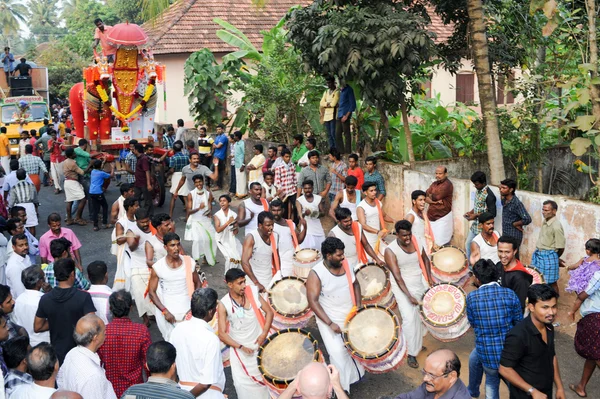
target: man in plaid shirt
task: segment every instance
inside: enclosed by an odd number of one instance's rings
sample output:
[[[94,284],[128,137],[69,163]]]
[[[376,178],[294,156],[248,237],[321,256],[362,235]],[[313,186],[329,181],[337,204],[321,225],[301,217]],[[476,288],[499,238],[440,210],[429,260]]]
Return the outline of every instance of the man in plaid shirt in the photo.
[[[27,355],[29,344],[29,339],[25,336],[18,336],[3,343],[3,357],[7,367],[9,370],[4,379],[4,387],[6,390],[7,397],[10,397],[18,387],[33,383],[33,379],[31,375],[27,373],[27,362],[24,361]]]
[[[55,239],[50,243],[50,253],[55,261],[46,265],[41,265],[44,272],[47,283],[53,288],[58,286],[58,282],[55,277],[54,270],[54,263],[60,259],[69,258],[71,257],[71,242],[64,237]],[[91,284],[86,278],[82,270],[80,265],[76,262],[74,287],[81,290],[87,290],[90,288]]]
[[[523,228],[531,223],[532,220],[524,206],[515,193],[517,185],[516,181],[510,179],[506,179],[500,182],[499,190],[502,197],[502,203],[503,207],[502,212],[502,234],[516,239],[519,247],[523,238]]]
[[[19,182],[10,189],[8,205],[9,209],[17,205],[25,208],[28,217],[25,226],[31,233],[34,237],[36,232],[36,227],[38,224],[38,208],[39,204],[37,191],[35,186],[27,178],[27,172],[23,169],[18,169],[16,175],[19,181]]]
[[[129,141],[129,146],[130,150],[125,159],[125,168],[128,173],[126,176],[126,182],[131,184],[135,182],[135,176],[134,176],[136,168],[137,162],[137,157],[133,154],[133,150],[138,141],[134,139]]]
[[[295,209],[297,180],[295,167],[291,161],[291,151],[286,148],[281,151],[282,162],[274,169],[275,176],[274,181],[274,185],[280,189],[282,193],[284,206],[287,210],[287,219],[292,219],[297,223],[297,215]]]
[[[475,347],[469,358],[469,383],[468,390],[472,398],[479,397],[482,377],[485,372],[486,377],[485,387],[486,398],[499,399],[499,386],[500,382],[499,365],[505,339],[508,332],[524,317],[518,297],[511,289],[502,287],[498,284],[499,270],[491,261],[482,259],[475,263],[473,270],[475,277],[475,283],[480,287],[467,295],[467,317],[475,333]]]
[[[37,191],[39,192],[41,186],[40,175],[44,175],[45,180],[49,178],[48,173],[46,166],[40,157],[33,155],[33,147],[30,143],[25,146],[25,155],[19,159],[19,167],[25,170],[32,180],[33,181]]]
[[[175,195],[177,188],[182,177],[182,171],[184,167],[190,164],[189,154],[187,157],[183,151],[183,143],[180,141],[176,141],[173,146],[174,155],[170,157],[168,162],[169,168],[169,173],[173,174],[171,181],[171,187],[170,192],[173,194],[170,202],[170,209],[169,214],[172,215],[173,213],[177,197],[179,197],[185,208],[187,196],[185,191],[179,195]]]
[[[166,149],[173,149],[173,146],[176,140],[175,132],[174,128],[171,126],[167,129],[167,133],[164,137],[164,144]]]

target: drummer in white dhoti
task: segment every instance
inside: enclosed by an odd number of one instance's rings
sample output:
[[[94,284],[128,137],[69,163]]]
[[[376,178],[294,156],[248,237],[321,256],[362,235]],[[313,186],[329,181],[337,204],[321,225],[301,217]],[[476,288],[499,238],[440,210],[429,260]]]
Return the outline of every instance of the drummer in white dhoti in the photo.
[[[385,264],[375,253],[370,245],[362,228],[358,222],[353,221],[351,211],[348,209],[340,206],[335,211],[335,217],[338,223],[330,232],[328,237],[335,237],[341,240],[345,246],[344,254],[352,270],[355,270],[358,265],[364,264],[368,264],[367,254],[379,265],[384,266]]]
[[[219,197],[219,204],[221,209],[212,217],[215,225],[217,246],[225,260],[225,273],[232,268],[241,268],[242,243],[236,237],[239,230],[237,224],[237,214],[230,209],[231,197],[225,194]]]
[[[377,184],[374,182],[365,182],[362,187],[364,198],[359,204],[357,208],[357,213],[358,221],[363,229],[368,241],[375,253],[379,253],[379,248],[381,241],[389,232],[386,228],[385,223],[394,223],[393,219],[391,218],[383,211],[381,202],[377,197]]]
[[[431,256],[435,241],[430,221],[425,211],[426,193],[421,190],[416,190],[411,193],[412,207],[404,218],[412,224],[412,233],[425,248],[427,255]]]
[[[132,198],[135,194],[133,186],[127,183],[123,183],[119,188],[121,194],[117,200],[111,205],[110,223],[115,225],[117,221],[123,218],[126,214],[126,210],[124,206],[124,201],[128,198]]]
[[[273,317],[273,311],[259,293],[257,287],[246,284],[246,273],[239,269],[230,269],[225,276],[229,292],[221,300],[218,305],[218,333],[221,341],[232,348],[232,354],[230,359],[233,382],[239,399],[269,399],[270,395],[258,367],[257,356],[257,351],[268,335]]]
[[[249,186],[249,198],[246,198],[239,206],[237,220],[238,227],[245,227],[245,236],[257,230],[258,225],[257,220],[257,215],[261,212],[269,210],[269,205],[265,198],[261,198],[262,192],[262,185],[258,182],[252,182]]]
[[[146,326],[150,326],[149,315],[154,315],[154,308],[151,304],[150,299],[146,296],[146,292],[150,276],[150,271],[147,265],[146,260],[145,244],[147,239],[152,236],[149,226],[151,220],[144,209],[139,209],[136,215],[136,221],[135,226],[130,227],[127,232],[126,256],[129,258],[128,274],[126,271],[126,289],[131,293],[136,305],[139,314]]]
[[[187,206],[187,219],[185,235],[185,240],[192,241],[192,257],[200,264],[201,257],[204,257],[204,262],[214,267],[216,260],[216,246],[215,239],[216,233],[211,218],[211,214],[213,197],[210,191],[204,189],[204,177],[201,175],[196,175],[192,177],[195,187],[188,195]]]
[[[183,143],[177,140],[173,145],[174,154],[168,159],[169,173],[172,173],[171,182],[171,187],[170,191],[172,195],[169,210],[169,215],[173,214],[174,209],[176,202],[178,196],[186,209],[187,207],[187,195],[189,192],[187,185],[183,185],[178,191],[179,182],[183,176],[182,171],[185,166],[189,165],[189,157],[182,152],[183,147]]]
[[[420,317],[419,302],[428,288],[432,280],[430,262],[422,245],[412,234],[412,224],[405,220],[400,220],[395,225],[397,239],[389,245],[385,252],[385,262],[393,277],[391,280],[392,290],[397,301],[402,320],[402,329],[406,340],[408,357],[407,364],[412,368],[419,368],[416,357],[423,349],[423,337],[427,331]]]
[[[153,265],[148,286],[148,294],[157,309],[155,313],[157,325],[164,339],[168,341],[175,324],[183,321],[190,308],[190,300],[194,290],[201,287],[201,281],[195,270],[194,263],[191,257],[180,255],[180,237],[174,233],[167,233],[163,239],[167,253],[166,257],[160,259]]]
[[[180,323],[173,329],[169,341],[176,349],[177,353],[176,360],[177,372],[179,379],[179,384],[183,389],[191,392],[195,397],[205,399],[224,399],[223,391],[226,381],[221,353],[220,340],[209,323],[213,318],[217,311],[218,296],[215,290],[211,288],[202,288],[194,291],[191,298],[191,318]]]
[[[358,220],[356,209],[361,200],[361,192],[356,187],[358,183],[358,179],[354,176],[347,176],[345,179],[345,188],[337,193],[331,205],[329,213],[332,218],[335,218],[335,211],[338,207],[348,208],[351,212],[353,222]]]
[[[274,226],[274,216],[269,212],[262,211],[258,215],[258,230],[246,235],[243,245],[242,256],[242,267],[247,276],[248,283],[257,286],[260,293],[265,293],[272,281],[274,275],[279,271],[280,267],[279,244],[278,245],[279,238],[278,234],[273,232]]]
[[[151,220],[152,225],[156,231],[156,233],[148,237],[145,244],[146,264],[151,269],[155,262],[167,255],[167,252],[164,245],[163,239],[166,234],[173,231],[173,222],[169,215],[165,213],[160,213],[153,216]]]
[[[452,206],[453,186],[448,177],[447,168],[443,166],[438,166],[435,171],[435,176],[436,180],[427,188],[425,201],[429,204],[427,215],[431,223],[431,227],[433,231],[433,235],[436,245],[441,246],[450,243],[453,233],[453,219]]]
[[[300,248],[299,244],[303,242],[307,234],[306,220],[301,218],[298,227],[292,220],[284,218],[284,214],[287,210],[280,199],[276,199],[270,203],[270,210],[274,218],[274,232],[278,234],[279,238],[279,255],[281,263],[281,277],[293,276],[293,258],[296,251]]]
[[[323,261],[314,266],[309,275],[306,284],[307,294],[309,305],[315,314],[318,328],[330,358],[330,362],[339,370],[341,384],[344,390],[350,392],[350,385],[360,380],[366,371],[357,361],[352,358],[345,345],[341,334],[346,322],[361,304],[361,293],[359,284],[352,270],[344,258],[344,244],[341,240],[334,237],[327,237],[321,247]]]
[[[124,201],[123,205],[126,211],[125,216],[117,220],[112,235],[112,240],[111,253],[117,257],[117,268],[113,284],[113,290],[116,291],[122,289],[126,289],[126,280],[125,273],[129,266],[129,258],[125,255],[126,243],[127,239],[125,235],[128,230],[135,228],[135,215],[139,207],[139,200],[132,196]]]
[[[296,200],[296,207],[299,219],[305,219],[306,225],[306,238],[300,245],[301,248],[314,249],[319,249],[325,238],[325,233],[320,218],[325,215],[325,210],[323,198],[319,195],[313,194],[314,184],[313,180],[305,180],[302,185],[303,193],[305,193]]]
[[[500,236],[498,232],[494,230],[494,217],[490,212],[485,212],[478,216],[478,221],[480,225],[481,232],[474,237],[470,245],[470,265],[472,266],[480,259],[488,259],[494,262],[494,264],[498,264],[500,261],[498,254],[498,240]]]
[[[198,174],[213,180],[217,181],[219,172],[217,167],[219,160],[217,157],[213,157],[214,173],[206,166],[200,164],[200,155],[197,153],[191,153],[189,156],[190,164],[182,168],[181,172],[182,174],[180,179],[173,194],[175,197],[183,193],[187,194],[194,190],[193,176],[198,175]],[[172,218],[173,214],[169,214]]]

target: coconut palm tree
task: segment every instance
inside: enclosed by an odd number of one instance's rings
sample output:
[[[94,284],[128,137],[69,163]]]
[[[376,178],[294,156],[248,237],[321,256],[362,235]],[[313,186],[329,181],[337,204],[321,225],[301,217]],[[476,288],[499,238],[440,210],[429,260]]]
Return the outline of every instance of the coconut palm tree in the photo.
[[[20,29],[19,22],[26,22],[28,13],[27,8],[18,0],[0,0],[0,26],[2,27],[2,31],[5,37],[17,33]]]
[[[28,2],[29,14],[29,24],[32,26],[36,26],[49,27],[58,25],[58,13],[57,0],[31,0]]]

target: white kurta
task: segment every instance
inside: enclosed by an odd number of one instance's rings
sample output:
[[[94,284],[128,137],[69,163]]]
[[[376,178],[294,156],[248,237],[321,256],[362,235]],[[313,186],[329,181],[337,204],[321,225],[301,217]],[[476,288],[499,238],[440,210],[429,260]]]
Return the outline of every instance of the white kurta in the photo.
[[[113,290],[117,291],[121,289],[130,290],[130,278],[131,274],[130,265],[130,259],[126,254],[126,243],[118,246],[116,243],[111,246],[111,251],[117,258],[117,269],[115,273],[115,278],[113,284]],[[127,219],[127,216],[118,220],[117,223],[123,227],[124,234],[129,230],[137,229],[135,220],[133,221]],[[114,243],[116,240],[116,227],[113,231],[112,240]]]
[[[177,352],[176,363],[181,388],[190,391],[193,387],[191,383],[210,385],[220,388],[221,392],[211,388],[197,398],[206,399],[221,399],[225,397],[222,392],[225,386],[226,381],[221,354],[220,341],[214,330],[203,320],[194,317],[180,323],[172,331],[169,342],[175,346]]]
[[[7,284],[10,288],[11,293],[13,298],[15,299],[26,290],[21,278],[22,271],[31,265],[31,261],[28,255],[23,256],[16,254],[18,253],[13,252],[7,262],[6,271],[6,276]]]
[[[427,331],[420,317],[419,305],[413,305],[408,298],[400,289],[394,278],[390,278],[393,293],[397,301],[402,320],[402,328],[407,344],[407,351],[409,356],[417,356],[421,350],[423,342],[423,337]],[[420,301],[428,288],[420,267],[418,257],[422,252],[422,247],[420,243],[418,250],[411,254],[406,253],[398,244],[396,240],[388,246],[387,250],[391,250],[396,257],[401,276],[411,296]]]
[[[313,201],[309,202],[303,194],[302,196],[298,198],[298,201],[302,207],[302,213],[307,210],[311,210],[311,215],[305,216],[307,233],[303,242],[300,246],[301,248],[321,250],[321,245],[326,237],[319,216],[319,204],[321,203],[322,197],[318,195],[313,195]]]
[[[206,204],[202,210],[190,215],[186,223],[185,240],[192,241],[192,257],[197,260],[204,256],[208,264],[213,265],[216,263],[216,244],[214,239],[216,234],[209,212],[209,202],[210,196],[208,190],[203,190],[202,194],[199,194],[197,188],[190,193],[192,198],[192,209],[197,209],[202,204]]]
[[[227,312],[227,319],[230,325],[229,336],[234,340],[245,347],[255,351],[252,355],[248,355],[243,351],[232,348],[232,352],[230,360],[234,385],[239,399],[266,399],[270,398],[269,392],[266,386],[259,384],[264,380],[258,368],[257,357],[258,344],[255,342],[262,332],[262,329],[256,316],[248,300],[246,300],[246,306],[242,307],[232,301],[231,297],[227,294],[222,298],[221,302],[224,306]],[[260,303],[258,289],[252,285],[252,294],[257,305],[260,309]]]
[[[447,244],[451,241],[453,234],[453,213],[452,211],[440,219],[430,222],[434,237],[436,245],[441,246]]]
[[[281,276],[285,277],[294,275],[293,270],[293,258],[296,250],[293,241],[292,234],[288,225],[281,225],[275,222],[274,225],[274,231],[278,234],[279,238],[279,250],[281,270]],[[294,226],[295,229],[295,223]]]
[[[225,260],[225,266],[224,271],[225,273],[232,268],[241,268],[241,264],[242,244],[233,233],[230,225],[220,233],[216,233],[216,243]],[[221,209],[214,215],[217,218],[222,226],[227,223],[232,216],[235,220],[237,218],[237,214],[230,209],[228,209],[227,214]]]
[[[312,271],[316,273],[320,280],[321,284],[321,292],[319,298],[319,303],[329,318],[341,328],[344,328],[345,320],[353,307],[348,280],[346,275],[336,276],[331,273],[321,261],[313,267]],[[329,355],[330,361],[338,370],[340,375],[340,381],[343,389],[349,392],[351,384],[357,381],[364,375],[365,371],[363,367],[355,360],[350,355],[345,345],[341,334],[334,333],[332,329],[317,317],[317,325],[323,341]],[[351,268],[352,277],[352,281],[357,280]]]
[[[157,295],[163,305],[176,319],[176,324],[182,321],[189,310],[191,305],[187,285],[187,278],[186,263],[183,256],[180,256],[182,263],[177,269],[173,269],[168,266],[166,261],[166,257],[159,260],[152,266],[159,279],[157,290]],[[156,308],[155,312],[156,322],[164,340],[169,340],[172,331],[175,326],[166,320],[160,311]],[[193,262],[191,262],[192,273],[194,273],[193,266]]]
[[[366,224],[371,227],[379,231],[384,227],[381,226],[378,208],[375,204],[372,206],[367,203],[366,200],[362,200],[357,207],[363,209],[365,213]],[[369,243],[373,249],[375,249],[378,236],[377,234],[372,233],[365,231],[365,235]]]
[[[264,242],[257,230],[251,233],[254,239],[254,244],[251,257],[249,261],[251,269],[259,283],[265,287],[268,287],[273,277],[273,273],[272,269],[273,265],[273,253],[272,246]],[[273,233],[277,249],[278,234]],[[248,284],[255,285],[248,277],[247,280]]]
[[[145,295],[148,285],[150,277],[150,271],[146,263],[145,248],[145,241],[153,234],[143,232],[137,225],[129,229],[135,234],[139,236],[139,244],[133,252],[126,243],[125,253],[129,260],[129,282],[125,285],[130,287],[129,290],[136,304],[139,316],[141,317],[145,314],[154,315],[154,306],[152,306],[149,296]]]

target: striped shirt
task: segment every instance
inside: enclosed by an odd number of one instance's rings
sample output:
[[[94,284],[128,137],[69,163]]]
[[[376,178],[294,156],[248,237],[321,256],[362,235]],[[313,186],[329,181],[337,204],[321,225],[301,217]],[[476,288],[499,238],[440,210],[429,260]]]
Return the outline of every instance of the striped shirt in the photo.
[[[126,163],[133,172],[135,172],[137,163],[137,157],[132,153],[134,152],[131,152],[126,156],[125,161]],[[126,177],[126,181],[129,183],[134,183],[135,179],[134,174],[127,173]]]
[[[176,152],[173,156],[169,158],[169,167],[174,169],[174,172],[181,172],[183,168],[189,164],[189,157],[187,157],[181,152]]]
[[[177,383],[169,379],[150,376],[147,383],[135,385],[126,390],[121,399],[194,399],[195,397],[190,392],[180,389]]]
[[[25,180],[22,180],[10,189],[10,196],[8,205],[10,209],[17,204],[31,203],[35,204],[39,204],[38,199],[37,192],[34,185],[30,183]]]
[[[47,168],[41,158],[34,156],[31,154],[27,154],[19,159],[19,167],[26,170],[27,174],[41,175],[48,172]]]

